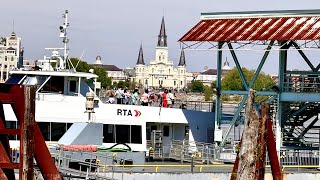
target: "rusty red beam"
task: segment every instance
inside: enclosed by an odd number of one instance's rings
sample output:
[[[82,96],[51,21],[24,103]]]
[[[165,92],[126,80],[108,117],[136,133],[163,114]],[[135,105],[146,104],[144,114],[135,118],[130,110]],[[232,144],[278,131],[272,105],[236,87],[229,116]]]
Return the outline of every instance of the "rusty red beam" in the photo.
[[[12,162],[10,161],[12,158],[10,148],[9,140],[8,135],[5,134],[0,136],[0,163],[3,163],[8,164]],[[0,165],[1,170],[0,175],[1,178],[4,179],[15,179],[15,177],[13,169],[3,167]],[[5,118],[3,106],[2,102],[0,102],[0,128],[4,129],[5,127]]]
[[[4,171],[0,168],[0,179],[3,180],[8,180],[8,179]]]
[[[0,99],[3,104],[10,104],[14,103],[14,99],[16,99],[11,95],[6,94],[8,93],[0,93]]]
[[[14,129],[0,128],[0,134],[11,134],[20,135],[20,129]]]
[[[0,167],[3,169],[19,169],[19,163],[0,163]]]
[[[34,127],[35,143],[37,146],[38,147],[34,149],[35,155],[36,160],[41,172],[44,179],[49,180],[61,180],[61,177],[57,169],[49,151],[41,132],[39,127],[37,123],[35,123]]]
[[[281,180],[281,174],[280,165],[277,153],[276,146],[276,142],[274,138],[274,135],[272,127],[272,123],[270,118],[268,118],[267,123],[267,148],[269,159],[270,161],[273,178],[275,180]]]

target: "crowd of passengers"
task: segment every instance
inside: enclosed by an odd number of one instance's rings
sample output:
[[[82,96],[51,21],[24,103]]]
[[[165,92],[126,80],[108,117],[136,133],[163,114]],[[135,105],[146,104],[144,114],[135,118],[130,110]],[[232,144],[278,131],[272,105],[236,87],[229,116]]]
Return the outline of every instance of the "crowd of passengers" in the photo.
[[[175,95],[171,89],[166,89],[162,88],[159,92],[154,91],[156,90],[147,89],[141,90],[135,89],[132,91],[127,89],[119,88],[117,90],[113,91],[109,91],[106,95],[108,98],[106,102],[110,104],[123,104],[132,105],[153,106],[160,106],[164,107],[169,108],[173,107],[175,98]]]

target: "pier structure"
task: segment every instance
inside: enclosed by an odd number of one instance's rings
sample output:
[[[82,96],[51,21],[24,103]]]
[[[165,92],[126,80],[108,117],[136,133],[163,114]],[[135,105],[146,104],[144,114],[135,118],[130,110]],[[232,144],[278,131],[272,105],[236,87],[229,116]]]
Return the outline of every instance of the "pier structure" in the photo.
[[[211,51],[216,51],[217,55],[216,59],[217,72],[215,118],[215,131],[219,131],[222,118],[222,109],[221,96],[225,94],[230,95],[242,95],[242,100],[233,116],[228,129],[223,135],[220,146],[224,146],[229,133],[235,124],[240,120],[240,116],[246,104],[250,88],[253,88],[263,67],[268,63],[276,63],[278,67],[277,84],[272,90],[267,91],[262,89],[255,92],[257,96],[267,96],[270,104],[270,116],[273,117],[273,126],[276,136],[277,151],[280,152],[280,149],[314,149],[319,148],[320,130],[319,118],[320,108],[319,104],[320,100],[319,91],[320,93],[320,64],[317,55],[320,49],[320,10],[286,10],[282,11],[266,11],[232,12],[202,13],[200,22],[198,23],[179,39],[181,46],[184,50]],[[221,84],[222,80],[222,59],[223,53],[230,53],[238,71],[245,90],[239,91],[222,90]],[[247,61],[253,54],[252,60],[261,54],[262,56],[253,76],[250,82],[244,74],[238,56],[244,52]],[[294,68],[299,70],[290,70],[287,64],[294,61],[308,64],[309,69],[303,70],[298,66]],[[276,58],[271,59],[269,54],[276,53]],[[215,141],[220,138],[215,137]]]
[[[57,169],[41,133],[40,129],[35,120],[35,98],[36,86],[25,86],[14,84],[0,84],[0,180],[12,179],[16,179],[14,169],[19,169],[19,179],[22,180],[31,179],[35,178],[34,159],[41,172],[44,179],[51,180],[59,180],[61,177]],[[18,127],[14,128],[7,128],[7,123],[5,117],[6,112],[4,110],[4,105],[10,105],[12,108],[18,122]],[[15,136],[17,135],[20,142],[18,159],[14,159],[10,147],[9,140],[9,136]]]

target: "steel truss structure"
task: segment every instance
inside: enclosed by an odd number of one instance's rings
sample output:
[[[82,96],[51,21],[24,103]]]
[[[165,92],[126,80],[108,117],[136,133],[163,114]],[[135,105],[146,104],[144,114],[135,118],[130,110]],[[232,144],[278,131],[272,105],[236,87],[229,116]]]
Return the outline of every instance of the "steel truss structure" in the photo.
[[[279,55],[278,62],[279,67],[278,72],[278,83],[274,91],[257,91],[255,95],[269,96],[269,101],[274,117],[273,121],[276,132],[277,151],[279,152],[281,148],[312,148],[319,147],[320,133],[320,126],[318,116],[320,112],[320,98],[319,94],[320,90],[320,64],[313,64],[305,53],[305,51],[320,51],[319,33],[313,31],[315,26],[320,24],[316,22],[309,27],[307,22],[293,29],[286,25],[290,18],[289,14],[281,25],[273,25],[268,29],[264,30],[269,32],[261,31],[260,26],[248,25],[247,28],[239,28],[232,24],[242,18],[243,12],[239,18],[236,13],[233,17],[228,17],[219,19],[213,18],[211,22],[208,19],[202,20],[179,40],[182,48],[186,50],[207,51],[217,51],[217,56],[216,60],[217,66],[216,99],[215,114],[215,129],[219,129],[221,120],[222,110],[221,96],[224,94],[242,95],[242,99],[231,121],[228,129],[224,135],[220,146],[224,145],[232,128],[239,119],[241,112],[246,105],[246,101],[248,97],[249,91],[255,84],[262,69],[267,62],[270,51],[277,51]],[[230,52],[246,91],[225,91],[221,89],[222,73],[222,56],[224,52]],[[264,53],[252,79],[249,83],[242,70],[242,67],[238,59],[236,51],[246,51],[254,53],[263,51]],[[308,65],[309,70],[298,70],[292,71],[287,68],[288,56],[292,51],[296,51]],[[253,19],[261,18],[261,25],[270,21],[279,22],[283,21],[283,15],[278,11],[278,15],[262,18],[259,15],[250,17],[244,22],[249,22]],[[249,31],[254,34],[260,33],[269,34],[264,40],[251,38],[242,38]],[[290,36],[282,36],[278,40],[273,34],[280,31],[286,33],[290,30]],[[313,19],[319,19],[320,13],[314,13],[311,9],[308,13]],[[298,19],[305,16],[298,11],[293,13],[295,14],[294,19]],[[302,29],[311,36],[307,39],[301,38],[305,35],[300,35]],[[237,32],[238,36],[232,31],[226,25],[233,26]],[[222,35],[226,39],[220,38]],[[229,13],[221,13],[224,15]]]
[[[34,160],[36,161],[44,179],[51,180],[60,180],[61,178],[42,135],[39,127],[35,121],[35,96],[36,86],[23,86],[15,84],[0,84],[0,180],[12,179],[16,179],[15,176],[14,169],[19,169],[19,180],[34,179]],[[7,104],[11,106],[16,116],[19,125],[16,129],[12,128],[7,128],[7,123],[5,117],[4,105]],[[13,160],[9,142],[9,135],[18,135],[20,143],[19,150],[19,159],[18,163]]]

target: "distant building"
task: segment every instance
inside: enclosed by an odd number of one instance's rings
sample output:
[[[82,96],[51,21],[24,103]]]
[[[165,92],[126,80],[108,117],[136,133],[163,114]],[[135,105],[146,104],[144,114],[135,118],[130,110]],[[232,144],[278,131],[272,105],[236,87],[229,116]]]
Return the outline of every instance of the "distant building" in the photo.
[[[196,76],[195,80],[201,81],[204,85],[211,86],[211,83],[217,80],[217,69],[208,69],[207,65],[204,69],[206,71],[202,72]],[[229,63],[226,58],[226,62],[225,60],[224,65],[222,68],[222,76],[223,76],[228,72],[231,70]]]
[[[21,38],[16,37],[16,35],[13,31],[10,36],[11,37],[1,38],[0,41],[0,82],[3,82],[7,80],[9,76],[9,71],[16,68],[20,68],[23,67],[23,50],[21,47]]]
[[[128,79],[129,82],[134,82],[135,76],[136,76],[135,72],[135,68],[127,67],[128,68],[124,68],[123,70]]]
[[[95,67],[100,67],[105,69],[108,77],[110,77],[112,81],[112,83],[122,81],[127,81],[128,79],[128,77],[125,72],[121,69],[114,65],[105,65],[102,63],[102,59],[101,56],[97,56],[96,59],[95,64],[90,64]]]
[[[172,61],[169,61],[168,57],[167,36],[165,30],[165,23],[163,17],[158,38],[157,46],[156,47],[155,60],[151,60],[149,65],[145,64],[143,55],[142,44],[140,47],[138,58],[136,65],[136,69],[134,81],[139,85],[141,85],[146,88],[151,87],[158,88],[162,87],[166,88],[179,89],[183,89],[187,84],[186,73],[187,75],[186,68],[185,55],[183,50],[181,51],[180,60],[177,68],[174,68]]]

